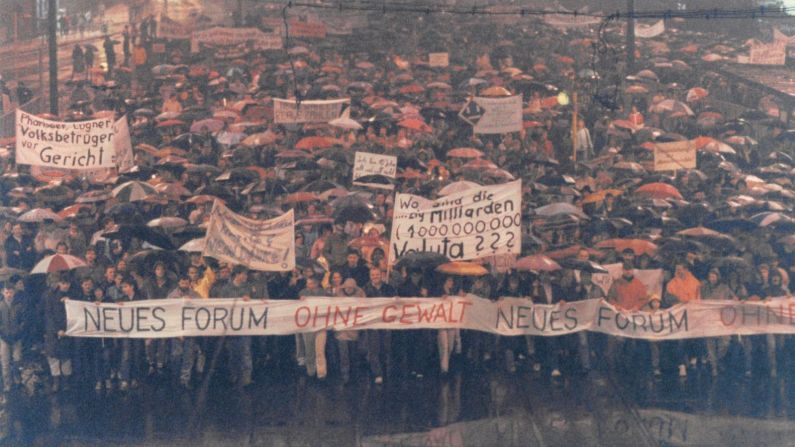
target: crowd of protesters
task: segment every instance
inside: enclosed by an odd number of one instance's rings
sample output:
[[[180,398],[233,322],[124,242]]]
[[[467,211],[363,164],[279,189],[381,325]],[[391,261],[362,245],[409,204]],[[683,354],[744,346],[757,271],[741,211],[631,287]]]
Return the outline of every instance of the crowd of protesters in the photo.
[[[298,368],[319,380],[382,382],[448,374],[452,368],[496,368],[558,377],[599,368],[622,368],[640,374],[739,371],[740,375],[778,374],[789,338],[770,334],[656,343],[585,333],[556,337],[504,337],[462,330],[354,331],[308,333],[294,336],[181,338],[164,340],[66,338],[64,299],[114,303],[165,298],[298,299],[302,297],[439,297],[470,293],[485,298],[524,297],[539,305],[602,298],[623,309],[647,311],[702,300],[762,300],[789,295],[795,240],[788,236],[795,226],[788,213],[795,198],[790,188],[793,163],[785,124],[768,109],[748,111],[746,120],[727,116],[709,105],[708,99],[759,101],[751,91],[711,70],[704,55],[742,51],[742,43],[680,30],[640,45],[638,66],[631,71],[607,52],[594,53],[594,31],[574,28],[562,33],[536,18],[497,23],[479,18],[374,14],[349,37],[327,36],[324,41],[290,39],[288,51],[254,51],[247,47],[233,59],[221,59],[211,47],[192,54],[184,44],[169,42],[166,50],[179,65],[146,66],[146,75],[131,79],[114,70],[117,60],[108,56],[107,81],[75,82],[83,97],[62,119],[83,120],[102,109],[131,120],[136,167],[111,178],[70,175],[51,181],[5,159],[2,176],[4,289],[0,309],[0,357],[5,391],[20,382],[20,366],[46,357],[51,392],[77,384],[111,392],[133,389],[151,377],[172,377],[173,383],[188,389],[216,369],[213,379],[246,386],[276,365]],[[485,276],[442,275],[421,260],[386,266],[393,192],[351,186],[351,164],[356,150],[399,156],[395,190],[435,199],[443,188],[461,180],[484,184],[523,181],[522,259]],[[241,214],[264,219],[295,209],[297,268],[290,272],[258,272],[176,249],[186,242],[203,236],[211,205],[217,198]],[[504,95],[502,90],[524,96],[524,131],[505,135],[477,135],[457,115],[469,95]],[[351,97],[350,118],[342,125],[275,125],[272,121],[272,97],[307,99]],[[652,173],[649,143],[699,140],[698,169]],[[53,252],[83,258],[88,266],[47,275],[27,275],[37,262]],[[605,291],[592,282],[591,265],[622,263],[622,275]],[[662,296],[653,296],[634,274],[638,268],[666,271]],[[579,124],[572,133],[572,108],[555,99],[561,91],[579,91]],[[423,62],[429,50],[450,52],[450,67],[434,68]],[[146,184],[143,194],[111,195],[113,186],[134,180]],[[524,268],[523,258],[558,260],[563,268]],[[33,222],[16,218],[43,207],[59,213]],[[474,159],[447,156],[454,148],[472,148]],[[294,150],[305,137],[315,137],[316,146]],[[540,212],[544,205],[559,205],[560,212]],[[131,97],[132,83],[147,93]],[[366,208],[365,217],[342,210]],[[622,239],[626,244],[599,244]]]

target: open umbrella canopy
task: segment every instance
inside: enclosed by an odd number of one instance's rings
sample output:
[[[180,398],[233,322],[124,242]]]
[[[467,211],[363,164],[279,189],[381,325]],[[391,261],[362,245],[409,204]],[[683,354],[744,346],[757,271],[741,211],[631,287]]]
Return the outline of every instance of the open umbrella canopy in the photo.
[[[44,274],[65,271],[87,266],[87,264],[82,259],[69,255],[57,254],[45,257],[34,266],[30,273],[33,274]]]
[[[561,266],[554,260],[544,255],[537,254],[528,256],[518,259],[515,265],[515,269],[519,271],[523,271],[540,272],[545,271],[547,272],[560,270]]]
[[[586,271],[592,273],[609,273],[609,271],[603,266],[592,261],[588,261],[571,258],[568,258],[561,261],[560,265],[565,268],[575,270]]]
[[[438,191],[439,196],[445,196],[453,194],[467,190],[472,188],[481,187],[478,183],[467,181],[458,181],[447,185]]]
[[[153,246],[166,250],[173,250],[175,248],[169,237],[151,227],[144,225],[138,225],[124,224],[102,234],[104,237],[110,239],[119,239],[128,243],[131,239],[135,238],[148,243]]]
[[[395,266],[398,269],[404,268],[411,269],[418,269],[424,271],[435,270],[437,266],[450,262],[447,257],[437,252],[411,252],[399,258]]]
[[[197,238],[190,241],[182,245],[178,250],[188,252],[194,253],[198,252],[199,253],[203,252],[205,248],[205,238]]]
[[[464,158],[479,158],[484,156],[483,152],[477,149],[469,147],[462,147],[458,148],[454,148],[447,152],[447,157]]]
[[[35,208],[19,216],[17,220],[20,222],[35,223],[43,222],[46,220],[50,220],[58,222],[62,220],[60,216],[48,208],[44,209],[40,208]]]
[[[308,150],[330,148],[339,145],[339,146],[344,145],[342,141],[335,138],[319,136],[312,136],[308,137],[304,137],[296,143],[295,148],[298,149]]]
[[[460,261],[455,261],[453,262],[447,262],[436,267],[436,271],[444,274],[460,276],[483,276],[488,274],[490,271],[481,265],[472,262]]]
[[[563,214],[576,216],[585,219],[587,216],[582,209],[574,205],[563,202],[546,205],[538,208],[534,211],[537,216],[550,217]]]
[[[112,196],[121,202],[131,202],[144,200],[148,195],[157,195],[158,193],[154,187],[146,183],[138,181],[129,181],[118,186],[112,190]]]
[[[161,217],[152,220],[147,223],[147,226],[153,228],[163,228],[167,229],[180,228],[188,225],[188,221],[184,219],[177,217]]]
[[[639,187],[635,190],[635,194],[661,199],[673,198],[676,199],[683,200],[683,197],[677,188],[672,185],[665,183],[656,182],[646,184]]]
[[[654,256],[658,248],[657,245],[649,241],[640,239],[607,239],[596,244],[596,248],[610,248],[618,252],[622,252],[628,249],[637,255],[643,255]]]

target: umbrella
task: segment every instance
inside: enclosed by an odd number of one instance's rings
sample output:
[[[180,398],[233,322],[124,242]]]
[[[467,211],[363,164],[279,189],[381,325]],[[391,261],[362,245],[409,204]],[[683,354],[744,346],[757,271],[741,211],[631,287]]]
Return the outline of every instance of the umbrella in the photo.
[[[540,207],[535,210],[535,214],[538,216],[550,217],[563,214],[573,215],[584,219],[588,218],[581,208],[571,204],[563,202],[558,202]]]
[[[110,231],[104,232],[103,237],[110,239],[119,239],[128,242],[133,238],[137,238],[154,246],[167,250],[172,250],[175,248],[169,238],[165,235],[145,225],[122,224]]]
[[[420,132],[431,133],[433,132],[433,129],[426,123],[420,119],[414,118],[407,118],[409,119],[404,119],[398,122],[397,125],[404,128]]]
[[[656,182],[654,183],[650,183],[643,185],[636,189],[635,193],[660,199],[673,198],[683,200],[683,197],[677,188],[669,184]]]
[[[654,113],[663,113],[667,112],[676,113],[681,113],[690,116],[694,116],[694,113],[690,107],[686,104],[680,101],[669,99],[667,99],[651,106],[649,110]]]
[[[316,193],[312,192],[304,191],[288,194],[284,199],[283,203],[287,204],[317,201],[320,201],[320,197]]]
[[[688,90],[686,98],[686,102],[694,102],[702,100],[707,97],[709,93],[706,89],[699,87],[695,87]]]
[[[147,195],[157,195],[158,193],[154,187],[146,183],[135,181],[130,181],[118,186],[112,190],[112,196],[122,202],[131,202],[143,200]]]
[[[561,266],[549,257],[540,254],[538,255],[534,255],[528,256],[518,259],[515,265],[515,269],[521,271],[530,271],[535,272],[548,271],[546,272],[560,270]]]
[[[75,217],[82,212],[89,209],[91,205],[85,204],[75,204],[68,206],[63,209],[56,214],[62,219],[72,218]]]
[[[475,159],[468,162],[461,167],[462,169],[467,170],[481,171],[491,169],[498,169],[499,167],[491,161],[484,159]]]
[[[342,141],[335,138],[319,136],[311,136],[309,137],[305,137],[298,141],[295,146],[296,149],[300,149],[309,150],[321,148],[328,148],[332,147],[336,145],[343,145]]]
[[[50,209],[35,208],[21,215],[17,220],[20,222],[35,223],[42,222],[46,220],[59,221],[63,219],[57,214]]]
[[[605,267],[591,261],[586,261],[572,258],[568,258],[561,261],[560,265],[565,268],[575,270],[586,271],[592,273],[610,273]]]
[[[597,243],[596,248],[611,248],[618,252],[622,252],[627,249],[632,250],[637,255],[641,255],[645,254],[652,257],[656,252],[658,248],[657,245],[649,241],[640,239],[609,239]]]
[[[479,150],[474,148],[468,147],[454,148],[447,152],[447,157],[466,158],[481,158],[484,154]]]
[[[180,251],[191,252],[196,252],[200,253],[204,251],[205,245],[205,238],[196,238],[198,239],[193,239],[186,243],[182,245],[179,249]]]
[[[399,258],[395,265],[398,269],[403,268],[412,269],[416,268],[424,271],[435,270],[438,266],[449,262],[448,257],[436,252],[411,252]]]
[[[481,265],[470,262],[462,261],[456,261],[452,262],[447,262],[436,267],[436,271],[450,275],[465,276],[483,276],[489,273],[487,269]]]
[[[209,118],[204,120],[195,121],[190,127],[190,132],[204,132],[205,130],[214,133],[219,131],[223,129],[225,125],[224,121],[219,119]]]
[[[253,134],[247,137],[241,141],[242,145],[251,147],[272,144],[277,141],[277,135],[273,132],[267,131]]]
[[[32,274],[44,274],[75,269],[81,267],[86,267],[87,265],[82,259],[69,255],[56,254],[56,255],[47,256],[37,263],[30,272]]]
[[[346,117],[341,117],[329,121],[329,124],[334,127],[349,130],[360,130],[363,128],[361,124],[354,120],[350,118]]]
[[[206,203],[211,203],[215,201],[215,200],[219,200],[221,203],[225,203],[225,201],[218,197],[210,195],[196,195],[188,199],[187,199],[185,203],[198,205],[202,205]]]
[[[757,229],[757,223],[747,219],[731,218],[719,219],[706,223],[704,226],[709,229],[721,232],[728,232],[734,230],[748,232]]]
[[[369,221],[376,220],[377,216],[372,208],[366,204],[360,204],[358,205],[350,205],[337,208],[333,211],[333,216],[336,222],[348,222],[348,221],[360,223],[365,223]]]
[[[129,257],[127,261],[129,268],[139,271],[153,271],[156,263],[162,262],[172,270],[180,271],[186,264],[185,256],[177,252],[163,250],[147,249],[138,252]]]
[[[777,226],[783,223],[792,223],[793,219],[779,212],[764,212],[753,215],[748,220],[755,225],[760,227],[764,227],[772,225]]]
[[[316,180],[307,184],[301,188],[301,191],[320,192],[324,192],[333,189],[338,188],[342,188],[342,186],[330,181],[321,179],[320,180]]]
[[[162,217],[151,220],[146,225],[151,228],[178,228],[183,227],[188,225],[188,221],[184,219],[177,217]]]
[[[111,199],[111,194],[106,191],[102,191],[96,190],[94,191],[89,191],[79,196],[75,201],[77,203],[95,203],[105,201]]]
[[[480,185],[476,183],[463,180],[465,181],[458,181],[447,185],[438,191],[439,196],[445,196],[457,193],[462,192],[469,189],[479,187]]]

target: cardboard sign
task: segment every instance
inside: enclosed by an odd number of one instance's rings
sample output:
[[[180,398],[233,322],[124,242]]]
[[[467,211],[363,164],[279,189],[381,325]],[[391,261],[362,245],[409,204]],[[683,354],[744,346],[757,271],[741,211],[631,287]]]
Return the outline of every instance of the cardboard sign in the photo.
[[[408,253],[430,251],[442,254],[453,260],[467,260],[508,253],[519,254],[521,249],[521,181],[515,181],[506,184],[473,188],[434,201],[410,194],[396,194],[389,254],[389,264],[393,265],[399,258]]]
[[[353,177],[354,180],[361,177],[369,175],[382,175],[391,178],[396,178],[397,158],[396,156],[383,155],[357,151],[355,154]]]
[[[656,171],[667,171],[683,169],[695,169],[697,160],[696,151],[696,146],[693,140],[680,141],[663,143],[656,143],[654,151],[654,165],[653,169]]]
[[[350,103],[350,98],[327,100],[304,100],[298,103],[293,99],[284,99],[274,98],[274,122],[280,124],[321,123],[326,123],[340,117],[348,107]]]
[[[64,122],[47,120],[25,112],[18,108],[16,112],[16,163],[31,165],[79,170],[90,170],[100,168],[115,168],[115,151],[113,146],[114,134],[114,124],[111,118],[107,118],[77,122]]]
[[[434,67],[449,67],[449,53],[445,52],[443,53],[429,53],[429,66]]]
[[[269,220],[257,220],[238,215],[216,200],[211,212],[203,255],[227,262],[244,265],[254,270],[267,271],[292,271],[295,267],[294,218],[293,209],[283,215]]]
[[[468,101],[459,114],[459,116],[473,126],[474,134],[501,134],[521,131],[523,127],[522,116],[522,95],[516,95],[508,97],[475,97]]]

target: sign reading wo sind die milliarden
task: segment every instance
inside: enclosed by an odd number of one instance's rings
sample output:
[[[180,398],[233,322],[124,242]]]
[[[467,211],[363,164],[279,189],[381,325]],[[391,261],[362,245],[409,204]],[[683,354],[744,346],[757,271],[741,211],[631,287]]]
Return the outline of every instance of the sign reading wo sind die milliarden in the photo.
[[[389,254],[391,264],[408,253],[428,251],[442,254],[453,260],[465,260],[507,253],[521,253],[521,180],[498,185],[473,188],[434,201],[410,194],[396,194]]]
[[[114,134],[114,121],[110,118],[76,122],[65,122],[46,120],[17,109],[16,116],[16,163],[30,165],[83,170],[115,167]]]

